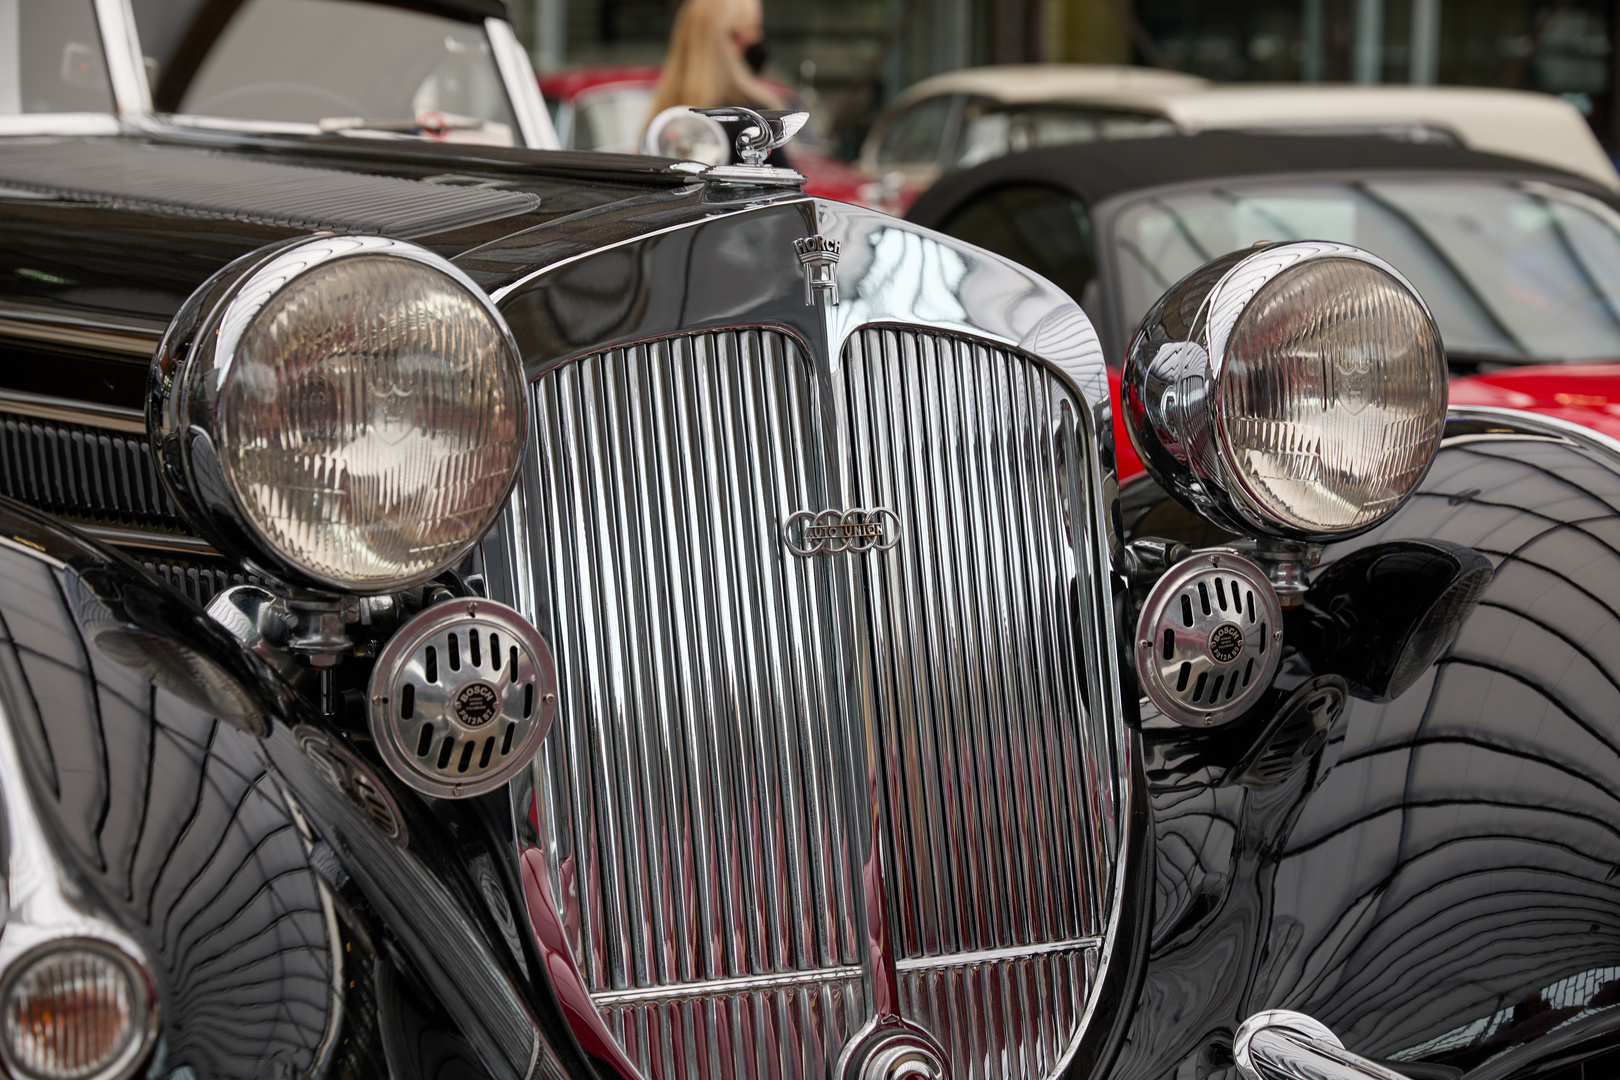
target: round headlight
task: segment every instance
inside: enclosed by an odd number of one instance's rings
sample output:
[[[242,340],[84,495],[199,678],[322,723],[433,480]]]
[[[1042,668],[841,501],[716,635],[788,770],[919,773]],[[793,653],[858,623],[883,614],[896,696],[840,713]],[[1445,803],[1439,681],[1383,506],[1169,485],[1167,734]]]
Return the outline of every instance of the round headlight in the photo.
[[[1175,285],[1149,314],[1133,342],[1124,373],[1123,405],[1128,429],[1144,463],[1166,489],[1207,517],[1234,532],[1286,539],[1332,540],[1364,531],[1395,512],[1426,474],[1442,433],[1447,397],[1444,352],[1432,315],[1409,283],[1384,261],[1347,245],[1309,242],[1276,245],[1219,259]]]
[[[275,575],[356,591],[384,591],[429,578],[456,560],[487,530],[511,490],[523,450],[528,411],[518,353],[504,322],[484,293],[449,263],[413,245],[374,237],[322,237],[284,249],[230,283],[206,286],[190,326],[172,330],[156,362],[154,431],[166,478],[201,530],[222,545],[262,564]]]
[[[153,1031],[151,994],[146,980],[133,961],[111,946],[91,941],[68,941],[49,944],[22,958],[7,975],[2,992],[3,1014],[0,1019],[0,1047],[10,1074],[25,1080],[119,1080],[130,1075],[141,1062]]]

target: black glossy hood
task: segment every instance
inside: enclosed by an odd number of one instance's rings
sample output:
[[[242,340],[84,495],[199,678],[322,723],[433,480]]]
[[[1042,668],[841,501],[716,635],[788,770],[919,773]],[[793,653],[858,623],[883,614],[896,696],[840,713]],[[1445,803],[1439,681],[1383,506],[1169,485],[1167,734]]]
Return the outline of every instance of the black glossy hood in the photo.
[[[193,291],[222,267],[268,245],[323,231],[405,238],[462,265],[489,290],[549,259],[716,211],[690,176],[663,159],[334,137],[228,136],[172,130],[158,136],[9,138],[0,149],[0,290],[7,298],[5,317],[103,329],[102,342],[78,340],[54,359],[16,341],[0,324],[0,387],[138,408],[149,359],[166,325]],[[562,221],[567,239],[547,246],[543,234]],[[36,343],[46,334],[19,335]]]
[[[6,295],[78,313],[166,321],[195,287],[228,261],[275,241],[319,231],[379,235],[415,241],[449,258],[557,219],[630,200],[689,202],[690,176],[670,171],[662,159],[330,138],[182,139],[115,137],[10,140],[0,154],[0,285]]]

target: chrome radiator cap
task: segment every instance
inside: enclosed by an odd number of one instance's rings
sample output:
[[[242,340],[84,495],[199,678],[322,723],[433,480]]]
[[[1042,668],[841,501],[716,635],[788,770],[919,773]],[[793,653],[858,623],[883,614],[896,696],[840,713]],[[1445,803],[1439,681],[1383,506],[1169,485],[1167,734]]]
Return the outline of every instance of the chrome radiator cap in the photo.
[[[454,599],[429,607],[409,621],[385,646],[373,671],[368,694],[368,713],[371,732],[386,763],[406,784],[428,795],[462,797],[487,793],[512,779],[531,761],[549,727],[556,707],[556,672],[549,648],[535,629],[513,609],[484,599]]]

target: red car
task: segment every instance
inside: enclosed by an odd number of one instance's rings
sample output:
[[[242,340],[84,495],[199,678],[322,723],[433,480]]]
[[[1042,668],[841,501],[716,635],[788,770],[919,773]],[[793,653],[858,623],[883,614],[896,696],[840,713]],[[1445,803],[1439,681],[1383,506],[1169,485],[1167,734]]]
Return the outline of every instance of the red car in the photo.
[[[621,65],[574,69],[542,77],[539,82],[563,148],[628,153],[637,153],[661,69],[651,65]],[[786,149],[795,168],[809,178],[804,190],[811,195],[871,206],[877,191],[865,175],[849,164],[824,153],[806,131]],[[796,96],[790,88],[774,81],[769,84],[788,100]]]
[[[1594,429],[1612,437],[1620,438],[1620,362],[1585,364],[1538,365],[1452,380],[1449,397],[1453,404],[1489,405],[1528,410],[1555,416]]]
[[[1442,333],[1452,376],[1451,399],[1454,403],[1503,405],[1554,415],[1620,436],[1620,305],[1620,203],[1613,192],[1593,181],[1544,166],[1456,147],[1367,137],[1210,133],[1059,147],[1002,157],[978,167],[946,175],[914,204],[907,218],[997,252],[1040,272],[1075,298],[1089,315],[1109,362],[1117,367],[1148,307],[1166,288],[1216,255],[1262,242],[1313,239],[1350,243],[1379,255],[1408,278],[1427,302]],[[1116,430],[1122,480],[1141,469],[1122,427]],[[1111,385],[1118,413],[1118,375]]]

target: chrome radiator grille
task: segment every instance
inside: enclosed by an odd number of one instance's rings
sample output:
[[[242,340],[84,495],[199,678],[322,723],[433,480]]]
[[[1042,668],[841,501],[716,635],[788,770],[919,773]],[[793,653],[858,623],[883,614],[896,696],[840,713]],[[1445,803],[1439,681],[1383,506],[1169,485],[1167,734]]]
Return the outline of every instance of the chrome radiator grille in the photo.
[[[184,519],[159,481],[145,436],[0,412],[0,493],[48,511],[126,526],[185,530]]]
[[[1038,1076],[1050,1073],[1077,1028],[1100,942],[1101,898],[1111,861],[1104,826],[1110,819],[1109,732],[1083,709],[1087,680],[1071,585],[1082,571],[1070,546],[1070,507],[1084,506],[1084,489],[1066,490],[1078,468],[1075,403],[1044,366],[985,345],[909,331],[866,330],[851,341],[845,355],[853,502],[896,508],[909,530],[896,558],[853,561],[865,597],[875,702],[883,746],[900,987],[903,1010],[942,1040],[959,1076]]]
[[[909,330],[865,330],[850,341],[830,391],[795,338],[750,329],[693,335],[591,355],[552,370],[533,385],[539,465],[524,484],[535,618],[557,655],[558,718],[536,767],[535,823],[546,849],[557,912],[583,983],[612,1036],[646,1077],[823,1076],[875,1007],[864,961],[863,889],[884,891],[902,1011],[940,1040],[957,1078],[1049,1075],[1076,1037],[1097,961],[1112,858],[1114,748],[1105,718],[1090,716],[1084,620],[1091,570],[1071,546],[1091,497],[1083,481],[1080,403],[1042,366],[995,347]],[[782,524],[792,513],[842,505],[892,507],[905,525],[895,551],[802,558],[786,553]],[[859,866],[859,819],[877,799],[881,875]]]

